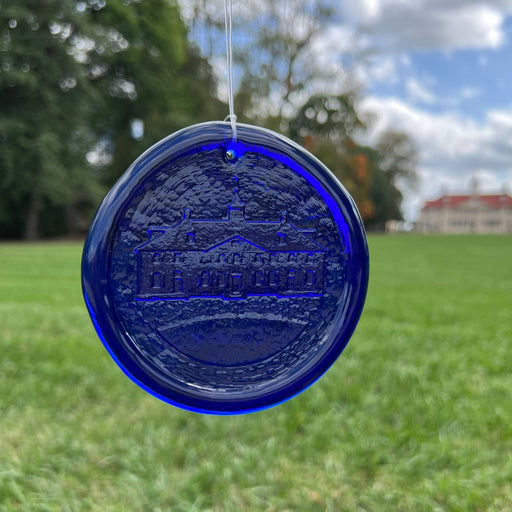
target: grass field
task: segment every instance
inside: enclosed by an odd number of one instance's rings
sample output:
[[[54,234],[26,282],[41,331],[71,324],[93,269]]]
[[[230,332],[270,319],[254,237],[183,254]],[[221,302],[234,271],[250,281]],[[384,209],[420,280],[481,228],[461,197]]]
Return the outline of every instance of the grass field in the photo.
[[[145,394],[121,373],[96,337],[81,298],[79,267],[81,248],[78,244],[0,245],[0,511],[204,511],[227,512],[256,511],[512,511],[512,237],[426,237],[422,236],[370,237],[372,271],[367,304],[358,328],[345,353],[321,380],[306,392],[281,406],[246,416],[228,417],[203,416],[175,409]]]

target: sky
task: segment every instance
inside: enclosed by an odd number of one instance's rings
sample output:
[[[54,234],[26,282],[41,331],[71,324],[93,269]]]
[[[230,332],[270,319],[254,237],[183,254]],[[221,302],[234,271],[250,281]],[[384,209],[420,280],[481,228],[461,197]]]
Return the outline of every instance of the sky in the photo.
[[[512,195],[512,0],[364,0],[344,1],[338,8],[343,24],[336,30],[347,39],[347,32],[353,30],[363,34],[361,44],[374,50],[373,56],[358,70],[366,91],[361,106],[378,115],[371,132],[374,137],[384,128],[405,131],[415,142],[419,152],[418,172],[420,180],[418,190],[407,194],[404,204],[404,212],[407,220],[415,220],[424,201],[438,197],[444,193],[465,193],[472,177],[476,177],[481,191],[501,193],[505,189]]]
[[[331,3],[336,12],[336,21],[311,44],[311,61],[338,67],[340,76],[344,73],[342,56],[356,48],[367,56],[357,60],[351,72],[364,91],[359,104],[361,111],[372,113],[373,120],[365,142],[373,142],[382,131],[388,129],[406,132],[415,143],[419,154],[418,171],[419,183],[416,191],[406,193],[403,208],[406,220],[415,221],[424,201],[436,198],[445,193],[466,193],[472,179],[476,177],[482,193],[500,193],[506,189],[512,196],[512,0],[316,0]],[[225,60],[220,56],[215,65],[221,84],[226,73]],[[222,12],[222,1],[218,0],[207,5]],[[238,3],[234,0],[235,14]],[[264,5],[262,0],[254,3]],[[182,2],[185,11],[187,2]]]

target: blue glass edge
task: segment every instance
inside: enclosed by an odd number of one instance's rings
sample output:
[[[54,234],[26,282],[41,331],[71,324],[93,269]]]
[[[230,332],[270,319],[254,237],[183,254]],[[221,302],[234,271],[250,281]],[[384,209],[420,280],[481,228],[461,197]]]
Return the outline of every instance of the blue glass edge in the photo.
[[[109,353],[116,363],[131,380],[154,396],[170,404],[195,412],[215,414],[240,414],[265,409],[283,402],[305,390],[325,373],[345,348],[353,333],[362,312],[369,279],[369,253],[363,226],[354,203],[344,188],[323,164],[299,146],[285,138],[268,130],[239,124],[239,140],[234,146],[231,141],[229,124],[223,123],[204,123],[184,129],[159,142],[139,157],[117,183],[101,204],[93,222],[84,247],[82,263],[82,285],[85,301],[98,335]],[[343,340],[340,335],[312,371],[286,388],[259,398],[232,400],[223,404],[217,400],[200,399],[190,394],[188,398],[179,392],[173,400],[171,391],[155,381],[151,387],[146,384],[148,375],[140,372],[139,366],[133,364],[130,358],[121,361],[107,340],[117,337],[115,322],[103,310],[109,304],[108,289],[108,255],[111,231],[115,228],[119,206],[127,201],[131,192],[141,180],[171,153],[176,156],[194,147],[208,149],[208,139],[217,148],[219,139],[224,139],[225,148],[234,147],[239,159],[248,145],[252,151],[260,143],[259,151],[283,162],[282,153],[269,151],[265,148],[275,146],[274,139],[284,145],[287,153],[284,157],[284,163],[297,170],[303,165],[308,168],[312,165],[321,169],[325,183],[321,183],[315,176],[315,188],[320,191],[324,188],[342,202],[351,223],[339,222],[340,217],[343,221],[347,218],[339,212],[337,222],[340,229],[346,228],[347,232],[342,234],[346,242],[356,242],[351,257],[359,262],[358,275],[352,277],[352,283],[356,283],[355,301],[348,316],[349,321],[343,326]],[[244,146],[243,138],[250,135],[251,143]],[[339,210],[338,203],[328,205]]]

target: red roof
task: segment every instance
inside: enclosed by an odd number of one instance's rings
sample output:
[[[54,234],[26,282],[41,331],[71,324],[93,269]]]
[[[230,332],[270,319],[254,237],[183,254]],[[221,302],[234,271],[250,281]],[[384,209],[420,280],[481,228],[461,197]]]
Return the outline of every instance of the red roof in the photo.
[[[427,201],[422,209],[424,210],[448,208],[450,209],[455,208],[472,199],[474,199],[492,208],[512,208],[512,197],[505,194],[499,195],[479,195],[475,196],[467,195],[446,195],[432,201]]]

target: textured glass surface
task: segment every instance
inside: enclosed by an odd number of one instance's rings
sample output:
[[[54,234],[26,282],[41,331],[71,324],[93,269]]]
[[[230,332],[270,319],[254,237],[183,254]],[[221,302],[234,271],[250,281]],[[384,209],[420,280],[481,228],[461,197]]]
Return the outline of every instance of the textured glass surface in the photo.
[[[135,382],[163,400],[196,411],[219,413],[246,412],[276,404],[305,389],[331,365],[349,340],[362,309],[368,278],[368,255],[364,231],[352,200],[330,172],[305,150],[272,132],[240,124],[237,144],[230,143],[230,126],[224,123],[207,123],[188,128],[158,143],[135,162],[101,204],[86,241],[83,260],[83,288],[88,307],[99,334],[114,359]]]

